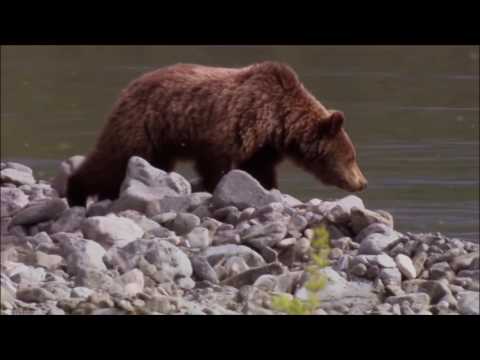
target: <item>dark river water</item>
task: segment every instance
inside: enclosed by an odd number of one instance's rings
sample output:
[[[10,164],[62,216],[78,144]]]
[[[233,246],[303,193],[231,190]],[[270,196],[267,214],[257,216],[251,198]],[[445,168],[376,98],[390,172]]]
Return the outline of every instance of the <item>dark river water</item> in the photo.
[[[369,188],[361,196],[369,209],[384,209],[393,213],[398,231],[439,232],[468,240],[479,241],[479,47],[453,46],[242,46],[9,46],[1,48],[1,160],[20,161],[32,167],[39,178],[48,178],[54,174],[61,160],[75,154],[85,154],[91,147],[120,90],[135,77],[148,70],[178,62],[197,63],[222,66],[243,66],[257,61],[276,60],[287,62],[295,69],[306,86],[327,107],[342,110],[347,116],[346,127],[357,148],[359,163],[369,181]],[[283,163],[279,169],[281,190],[305,200],[314,197],[324,199],[344,197],[347,193],[321,184],[312,177],[289,163]],[[177,170],[188,177],[193,175],[192,168],[186,163]]]

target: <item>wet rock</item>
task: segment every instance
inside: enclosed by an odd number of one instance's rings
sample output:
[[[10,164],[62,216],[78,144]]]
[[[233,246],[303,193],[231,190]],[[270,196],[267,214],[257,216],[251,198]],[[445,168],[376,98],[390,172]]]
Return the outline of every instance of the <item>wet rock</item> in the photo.
[[[51,225],[50,230],[52,233],[65,232],[73,232],[77,231],[80,227],[86,215],[85,208],[81,207],[73,207],[64,211],[56,221]]]
[[[217,186],[213,194],[212,201],[213,205],[218,208],[228,206],[234,206],[241,210],[250,207],[259,208],[273,202],[281,202],[282,198],[281,194],[268,191],[264,189],[258,181],[246,172],[239,170],[232,170],[223,177]],[[238,191],[238,189],[242,189],[242,191]]]
[[[192,214],[186,213],[179,213],[173,220],[165,223],[163,225],[173,231],[178,235],[184,235],[188,233],[194,229],[194,228],[199,226],[201,222],[199,217]]]
[[[399,240],[399,235],[395,234],[386,235],[378,233],[374,233],[369,235],[363,239],[358,250],[358,254],[371,254],[373,255],[380,254],[386,250],[390,246]]]
[[[26,206],[29,202],[28,196],[23,193],[22,191],[17,188],[12,188],[0,187],[0,213],[1,217],[7,217],[12,216],[18,211]]]
[[[209,232],[206,228],[198,227],[196,227],[186,235],[185,239],[186,239],[192,248],[203,249],[209,247],[212,242],[212,239]]]
[[[114,245],[123,246],[143,236],[144,232],[136,223],[129,219],[117,216],[113,214],[101,217],[91,217],[84,220],[81,226],[81,229],[85,237],[96,241],[107,247]]]
[[[479,292],[466,291],[458,294],[458,311],[463,315],[479,315],[480,309],[479,296]]]
[[[71,157],[60,164],[60,167],[56,176],[52,182],[52,186],[57,192],[60,197],[65,197],[66,195],[68,179],[72,173],[78,169],[85,159],[85,156],[76,155]]]
[[[416,278],[417,274],[415,267],[411,259],[407,256],[402,254],[398,254],[395,259],[396,264],[401,273],[408,279],[412,279]]]
[[[32,225],[37,223],[56,219],[68,208],[67,204],[62,200],[57,198],[53,198],[30,203],[27,207],[25,207],[16,213],[11,222],[9,226],[20,225]]]
[[[11,183],[19,186],[22,185],[32,185],[36,182],[31,172],[29,172],[7,167],[6,169],[0,170],[0,183]]]
[[[212,267],[224,258],[235,256],[239,256],[243,258],[249,266],[254,267],[265,265],[265,261],[262,256],[253,250],[246,246],[230,244],[225,244],[227,245],[214,246],[207,248],[200,254],[205,257]]]
[[[55,296],[50,292],[42,288],[36,287],[30,287],[18,290],[16,295],[19,300],[29,303],[41,303],[50,300],[55,300]]]
[[[112,211],[117,212],[129,209],[136,210],[142,213],[146,212],[147,206],[151,203],[159,200],[166,196],[170,196],[187,195],[191,193],[191,186],[189,182],[177,173],[167,173],[159,169],[154,168],[145,160],[139,157],[135,156],[130,158],[127,168],[126,176],[121,186],[121,191],[120,196],[112,205]]]

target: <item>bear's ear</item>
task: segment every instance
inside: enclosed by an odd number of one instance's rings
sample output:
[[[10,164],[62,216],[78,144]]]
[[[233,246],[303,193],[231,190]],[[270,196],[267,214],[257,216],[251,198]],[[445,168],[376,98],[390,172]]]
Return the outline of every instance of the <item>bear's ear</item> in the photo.
[[[338,111],[333,111],[330,116],[326,120],[326,122],[327,132],[329,136],[334,136],[339,132],[342,127],[344,123],[344,116],[342,112]]]

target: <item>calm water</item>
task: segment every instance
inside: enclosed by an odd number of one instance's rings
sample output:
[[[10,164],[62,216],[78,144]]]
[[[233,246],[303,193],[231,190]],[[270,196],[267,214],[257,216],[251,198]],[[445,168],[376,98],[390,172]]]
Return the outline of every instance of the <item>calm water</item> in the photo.
[[[396,228],[401,231],[437,231],[478,242],[479,232],[479,53],[478,47],[451,47],[317,46],[300,47],[278,46],[273,47],[101,46],[2,46],[1,59],[1,159],[23,162],[33,167],[39,177],[48,178],[54,174],[60,160],[75,154],[84,154],[93,144],[100,128],[121,88],[138,75],[154,68],[178,62],[186,62],[223,66],[242,66],[262,60],[277,60],[287,62],[296,69],[306,86],[328,107],[343,110],[347,117],[347,129],[357,147],[359,162],[369,181],[369,189],[361,196],[369,209],[381,208],[391,212],[396,220]],[[311,176],[286,162],[280,169],[280,190],[304,199],[316,197],[323,199],[346,196],[346,192],[323,186]],[[188,176],[194,173],[189,165],[182,165],[178,171]]]

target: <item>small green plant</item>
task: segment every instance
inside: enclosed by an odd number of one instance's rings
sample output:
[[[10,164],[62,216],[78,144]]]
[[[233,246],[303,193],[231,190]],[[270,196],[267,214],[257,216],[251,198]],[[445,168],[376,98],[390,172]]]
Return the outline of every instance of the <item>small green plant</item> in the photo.
[[[308,280],[305,284],[308,295],[306,300],[295,298],[287,294],[276,295],[272,297],[271,307],[275,310],[292,315],[306,315],[311,314],[319,307],[318,292],[326,286],[328,279],[319,270],[329,265],[328,256],[330,252],[330,236],[324,225],[315,229],[313,238],[311,242],[310,255],[311,262],[305,270],[308,274]]]

